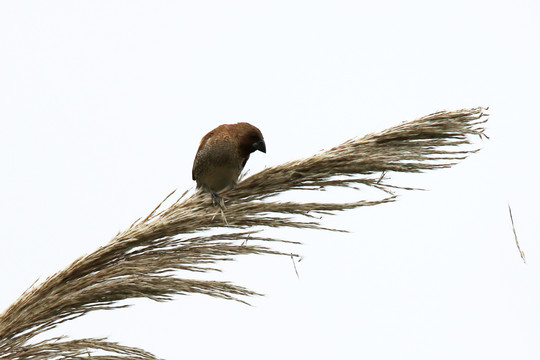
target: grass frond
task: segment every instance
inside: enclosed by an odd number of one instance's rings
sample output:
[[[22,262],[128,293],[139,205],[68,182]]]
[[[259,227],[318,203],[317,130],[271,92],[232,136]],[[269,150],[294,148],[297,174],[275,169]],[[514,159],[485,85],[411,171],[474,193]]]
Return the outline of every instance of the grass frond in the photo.
[[[146,217],[139,220],[94,252],[76,260],[66,268],[29,289],[0,316],[0,359],[157,359],[146,351],[97,339],[67,340],[56,338],[33,344],[32,338],[64,322],[82,316],[91,311],[123,307],[119,301],[135,298],[147,298],[157,301],[167,301],[177,295],[198,293],[220,298],[245,302],[245,298],[261,294],[231,282],[187,279],[178,277],[177,271],[200,272],[219,271],[219,263],[249,254],[298,256],[276,250],[273,244],[282,240],[260,236],[260,229],[267,227],[285,227],[305,229],[327,229],[321,222],[321,216],[364,206],[371,206],[396,201],[395,190],[411,190],[387,182],[385,175],[390,172],[415,173],[450,167],[479,149],[472,147],[471,136],[485,137],[483,125],[487,120],[483,107],[456,111],[442,111],[360,138],[351,139],[335,147],[306,158],[267,168],[243,180],[233,189],[223,194],[226,207],[221,214],[219,209],[213,206],[209,194],[195,193],[188,197],[184,194],[170,207],[162,209],[162,203]],[[384,197],[374,201],[332,202],[308,202],[280,201],[279,195],[295,190],[317,191],[335,187],[357,188],[365,185],[383,191]],[[218,229],[219,234],[207,235],[210,229]]]

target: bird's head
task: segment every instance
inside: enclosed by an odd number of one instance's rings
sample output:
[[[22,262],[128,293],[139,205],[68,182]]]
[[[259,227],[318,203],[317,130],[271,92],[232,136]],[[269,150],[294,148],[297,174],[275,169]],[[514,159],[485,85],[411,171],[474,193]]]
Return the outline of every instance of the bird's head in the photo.
[[[240,150],[244,155],[248,155],[258,150],[266,154],[266,147],[264,139],[262,134],[260,130],[256,127],[248,123],[236,123],[239,144]]]

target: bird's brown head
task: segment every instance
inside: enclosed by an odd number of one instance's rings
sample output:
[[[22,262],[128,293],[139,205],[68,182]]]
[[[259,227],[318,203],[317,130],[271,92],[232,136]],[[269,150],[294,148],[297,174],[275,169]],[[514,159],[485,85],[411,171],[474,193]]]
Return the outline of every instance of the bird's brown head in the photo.
[[[249,154],[254,152],[258,150],[266,154],[266,147],[263,136],[260,130],[256,127],[248,123],[242,122],[236,124],[236,132],[239,146],[239,150],[242,156],[249,156]]]

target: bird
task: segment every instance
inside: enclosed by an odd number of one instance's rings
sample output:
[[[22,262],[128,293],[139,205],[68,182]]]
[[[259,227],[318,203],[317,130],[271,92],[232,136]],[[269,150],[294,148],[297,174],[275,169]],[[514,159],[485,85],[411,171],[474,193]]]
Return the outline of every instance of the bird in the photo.
[[[203,137],[201,141],[194,160],[192,172],[192,179],[196,181],[198,190],[211,193],[214,204],[218,204],[223,208],[223,200],[219,197],[218,193],[224,190],[228,190],[234,187],[251,154],[257,150],[266,153],[266,145],[261,131],[256,127],[246,122],[240,122],[235,124],[223,124],[212,130]]]

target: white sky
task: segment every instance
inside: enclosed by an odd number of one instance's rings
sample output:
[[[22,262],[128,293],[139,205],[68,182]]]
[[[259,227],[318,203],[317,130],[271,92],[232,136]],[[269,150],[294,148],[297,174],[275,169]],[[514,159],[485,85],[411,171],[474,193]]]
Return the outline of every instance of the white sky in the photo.
[[[267,143],[267,154],[254,153],[247,166],[252,173],[268,166],[308,155],[346,140],[442,109],[490,106],[489,141],[477,141],[483,150],[452,169],[411,176],[389,176],[402,185],[421,186],[431,191],[404,193],[397,203],[352,211],[325,220],[325,224],[351,230],[349,234],[281,230],[268,233],[303,241],[297,279],[290,259],[271,257],[241,258],[210,278],[227,279],[268,295],[252,300],[253,307],[203,296],[185,296],[164,304],[138,299],[130,309],[95,313],[59,328],[54,334],[101,337],[143,348],[163,358],[289,359],[538,359],[540,355],[540,279],[538,134],[540,130],[537,105],[540,98],[540,3],[533,1],[378,1],[273,1],[5,1],[0,4],[0,155],[2,170],[0,192],[0,282],[0,309],[6,309],[37,277],[42,279],[102,245],[137,218],[147,214],[170,190],[192,188],[191,166],[200,137],[219,124],[246,120],[261,128]],[[528,264],[524,265],[516,249],[506,204],[511,204],[518,233]],[[363,199],[364,193],[334,193],[336,199]]]

